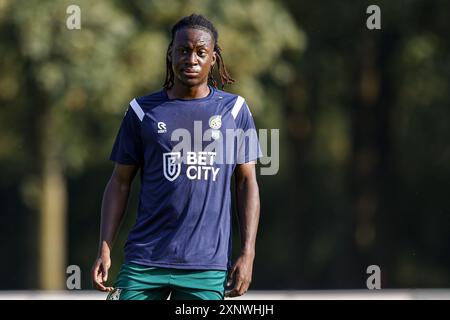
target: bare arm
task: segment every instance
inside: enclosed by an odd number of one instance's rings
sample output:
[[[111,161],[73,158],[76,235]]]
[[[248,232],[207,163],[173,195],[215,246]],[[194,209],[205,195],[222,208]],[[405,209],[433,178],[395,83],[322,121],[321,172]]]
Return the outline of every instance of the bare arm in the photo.
[[[123,219],[127,203],[132,182],[137,172],[138,167],[133,165],[124,165],[116,164],[113,172],[104,192],[101,211],[101,218],[100,237],[98,255],[91,271],[91,275],[94,287],[99,290],[104,291],[110,291],[114,288],[105,286],[108,276],[108,271],[111,265],[110,253],[121,223]]]
[[[255,167],[255,162],[243,164],[238,166],[236,170],[236,198],[239,220],[239,224],[241,243],[241,249],[240,254],[230,273],[228,283],[229,286],[233,284],[233,288],[226,296],[233,297],[243,295],[248,289],[250,285],[252,277],[253,262],[255,257],[255,245],[260,212],[260,207],[259,190],[256,178]]]

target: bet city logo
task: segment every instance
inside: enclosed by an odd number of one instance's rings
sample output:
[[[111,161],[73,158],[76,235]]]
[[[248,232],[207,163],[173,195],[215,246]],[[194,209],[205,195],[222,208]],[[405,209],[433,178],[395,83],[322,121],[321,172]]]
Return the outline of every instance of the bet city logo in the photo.
[[[186,169],[186,177],[192,180],[208,180],[210,176],[215,182],[220,169],[213,166],[216,153],[214,152],[187,152],[186,159],[186,163],[188,166]],[[170,181],[174,181],[179,175],[181,171],[181,152],[170,152],[168,153],[163,153],[163,170],[165,178]]]

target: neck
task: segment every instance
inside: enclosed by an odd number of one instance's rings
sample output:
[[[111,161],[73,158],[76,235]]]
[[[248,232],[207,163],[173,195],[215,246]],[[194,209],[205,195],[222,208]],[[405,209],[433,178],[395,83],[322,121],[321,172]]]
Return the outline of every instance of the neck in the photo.
[[[196,99],[206,97],[210,92],[207,82],[201,84],[197,86],[191,86],[193,87],[186,86],[176,81],[174,84],[167,92],[169,99]]]

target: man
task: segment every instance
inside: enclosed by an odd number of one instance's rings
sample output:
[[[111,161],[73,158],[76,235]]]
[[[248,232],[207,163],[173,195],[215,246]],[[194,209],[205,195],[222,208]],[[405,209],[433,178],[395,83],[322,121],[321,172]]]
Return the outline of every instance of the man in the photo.
[[[251,281],[259,214],[259,194],[255,171],[255,161],[261,154],[255,135],[237,135],[237,148],[231,152],[232,163],[225,160],[220,148],[226,145],[227,130],[248,132],[256,129],[249,109],[243,98],[217,89],[217,83],[211,70],[217,65],[222,86],[234,82],[227,71],[217,42],[218,34],[212,23],[200,15],[193,14],[180,20],[172,29],[172,39],[167,52],[167,74],[164,90],[132,100],[123,120],[110,157],[116,164],[103,196],[99,252],[91,273],[94,286],[99,290],[109,292],[108,299],[168,299],[198,299],[223,300],[228,285],[227,297],[241,296],[247,291]],[[132,181],[139,169],[141,181],[140,199],[136,223],[130,232],[125,248],[125,261],[113,288],[106,285],[111,264],[110,252],[124,214]],[[230,186],[233,172],[236,180],[236,194],[241,240],[240,256],[231,264],[231,201]],[[183,152],[175,151],[179,140],[173,138],[188,132]],[[209,150],[207,145],[213,141],[219,148]],[[230,159],[230,150],[226,148],[226,159]],[[190,143],[193,134],[194,146]],[[202,139],[198,142],[198,131]]]

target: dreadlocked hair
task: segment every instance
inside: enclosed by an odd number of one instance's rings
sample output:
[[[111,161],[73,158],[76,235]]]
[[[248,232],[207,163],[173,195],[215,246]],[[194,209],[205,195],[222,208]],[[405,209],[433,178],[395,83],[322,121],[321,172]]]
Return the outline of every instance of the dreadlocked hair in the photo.
[[[170,89],[174,83],[174,75],[170,58],[170,53],[176,33],[179,30],[186,28],[194,28],[204,30],[208,32],[212,35],[214,43],[214,50],[216,53],[216,64],[212,67],[208,76],[208,82],[216,88],[218,84],[212,72],[217,64],[218,73],[220,78],[221,88],[222,90],[226,84],[233,84],[235,81],[230,75],[225,65],[222,55],[222,51],[218,43],[218,34],[217,30],[212,23],[203,16],[198,14],[192,14],[185,17],[178,21],[171,29],[171,36],[172,38],[167,50],[166,59],[166,77],[164,85],[164,89]]]

